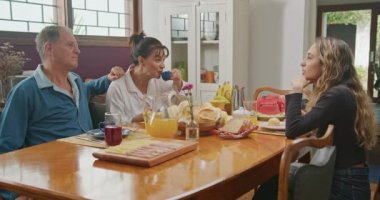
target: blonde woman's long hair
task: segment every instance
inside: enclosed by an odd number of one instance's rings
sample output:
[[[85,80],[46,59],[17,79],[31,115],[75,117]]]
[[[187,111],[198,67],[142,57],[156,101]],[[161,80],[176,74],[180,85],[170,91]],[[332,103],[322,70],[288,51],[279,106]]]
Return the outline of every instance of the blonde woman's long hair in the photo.
[[[324,66],[324,68],[320,77],[315,84],[314,89],[310,96],[310,100],[307,106],[308,110],[309,110],[314,106],[321,95],[331,88],[343,82],[345,82],[351,90],[354,96],[356,103],[356,111],[355,124],[354,126],[359,145],[370,150],[376,143],[376,134],[375,136],[376,124],[373,109],[371,105],[372,102],[370,98],[366,93],[363,88],[353,64],[353,55],[351,50],[347,43],[339,39],[333,38],[318,38],[315,43],[319,54],[320,63]]]

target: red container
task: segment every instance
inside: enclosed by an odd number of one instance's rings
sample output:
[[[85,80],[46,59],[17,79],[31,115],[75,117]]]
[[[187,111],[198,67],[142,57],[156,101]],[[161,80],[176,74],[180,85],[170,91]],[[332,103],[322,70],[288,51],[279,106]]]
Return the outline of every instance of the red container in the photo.
[[[122,128],[120,126],[112,125],[106,125],[105,128],[105,140],[107,145],[110,146],[115,146],[120,144],[122,140]]]

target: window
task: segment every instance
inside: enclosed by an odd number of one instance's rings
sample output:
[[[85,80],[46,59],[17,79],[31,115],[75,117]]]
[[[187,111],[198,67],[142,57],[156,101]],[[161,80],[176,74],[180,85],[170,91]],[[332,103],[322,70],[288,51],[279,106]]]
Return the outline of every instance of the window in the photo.
[[[38,33],[43,27],[51,25],[64,25],[72,28],[74,35],[77,35],[78,40],[81,45],[86,44],[92,45],[113,46],[126,46],[125,38],[140,27],[141,21],[140,13],[141,7],[141,0],[0,0],[0,6],[1,10],[0,15],[0,39],[5,39],[14,43],[21,40],[27,41],[26,37],[34,38],[36,33]]]
[[[74,33],[80,35],[91,35],[114,36],[120,36],[124,37],[130,35],[130,13],[125,11],[130,11],[130,1],[126,0],[74,0],[72,5],[73,13],[74,13],[73,18],[74,27],[73,28]]]
[[[57,5],[55,0],[23,0],[16,1],[4,0],[0,0],[0,5],[2,12],[0,12],[0,30],[5,31],[28,32],[39,32],[43,27],[55,24],[58,24],[57,17]]]

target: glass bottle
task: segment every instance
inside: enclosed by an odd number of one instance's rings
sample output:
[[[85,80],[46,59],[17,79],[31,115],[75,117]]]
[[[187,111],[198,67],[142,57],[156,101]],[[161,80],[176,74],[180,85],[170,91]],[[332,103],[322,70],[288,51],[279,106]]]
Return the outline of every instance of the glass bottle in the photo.
[[[195,121],[193,113],[193,105],[192,96],[191,92],[188,93],[190,108],[190,114],[191,118],[189,122],[186,125],[185,138],[186,140],[190,140],[197,141],[199,138],[199,126],[197,122]]]
[[[199,126],[197,122],[193,119],[189,121],[186,125],[186,132],[185,130],[186,136],[186,140],[192,140],[197,141],[199,138]]]

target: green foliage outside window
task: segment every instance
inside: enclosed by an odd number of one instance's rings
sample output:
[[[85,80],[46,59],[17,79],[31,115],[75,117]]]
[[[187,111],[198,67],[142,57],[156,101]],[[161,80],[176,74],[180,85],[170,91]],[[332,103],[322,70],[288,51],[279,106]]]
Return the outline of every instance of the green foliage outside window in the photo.
[[[362,10],[364,11],[348,11],[332,12],[328,12],[327,15],[327,24],[343,24],[347,25],[349,24],[356,25],[361,22],[368,21],[370,20],[371,14],[370,16],[370,11],[366,10]]]

